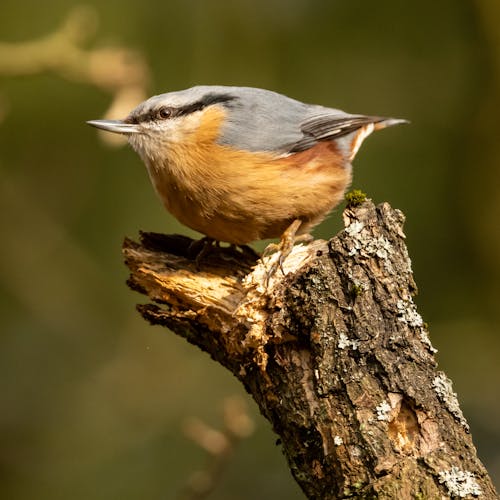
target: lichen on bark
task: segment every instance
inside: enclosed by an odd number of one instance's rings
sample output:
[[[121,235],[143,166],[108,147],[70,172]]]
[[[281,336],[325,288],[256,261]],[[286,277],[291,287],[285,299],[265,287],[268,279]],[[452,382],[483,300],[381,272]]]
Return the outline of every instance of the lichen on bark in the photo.
[[[154,302],[139,306],[140,313],[151,323],[165,325],[203,350],[228,369],[243,383],[279,436],[291,471],[309,499],[363,498],[450,498],[450,480],[446,472],[459,470],[471,486],[469,496],[479,492],[482,498],[498,498],[488,474],[478,458],[464,418],[443,394],[441,381],[427,329],[412,298],[417,293],[403,231],[404,214],[384,203],[376,207],[370,200],[344,210],[345,229],[329,241],[317,240],[307,246],[296,246],[284,265],[285,276],[279,271],[267,282],[265,273],[270,261],[256,262],[251,253],[231,248],[215,249],[199,266],[189,256],[189,238],[143,234],[141,243],[125,241],[124,255],[131,272],[129,284]]]

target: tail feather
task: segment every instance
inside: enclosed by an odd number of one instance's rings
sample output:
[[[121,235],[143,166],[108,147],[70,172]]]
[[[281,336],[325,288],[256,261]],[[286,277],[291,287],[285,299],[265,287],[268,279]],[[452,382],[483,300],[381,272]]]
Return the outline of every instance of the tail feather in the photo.
[[[352,136],[350,143],[348,158],[350,162],[353,160],[357,153],[364,140],[374,131],[380,130],[392,126],[402,124],[406,124],[410,123],[408,120],[392,118],[381,118],[358,129]]]
[[[382,118],[381,120],[375,123],[374,124],[374,130],[378,130],[392,126],[397,125],[403,124],[407,124],[411,123],[409,121],[404,119],[390,118]]]

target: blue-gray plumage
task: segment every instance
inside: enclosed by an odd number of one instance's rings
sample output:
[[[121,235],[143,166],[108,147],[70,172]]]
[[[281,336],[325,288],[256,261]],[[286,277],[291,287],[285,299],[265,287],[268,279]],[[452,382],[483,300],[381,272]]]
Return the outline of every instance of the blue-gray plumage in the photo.
[[[308,149],[320,140],[339,138],[370,123],[391,122],[390,124],[405,123],[406,121],[378,117],[349,114],[341,110],[317,105],[306,104],[278,93],[260,88],[222,86],[197,86],[184,90],[167,93],[152,97],[139,106],[131,115],[153,112],[166,104],[181,108],[190,108],[194,103],[206,104],[221,103],[228,111],[226,122],[222,128],[219,143],[250,151],[269,151],[285,153]]]
[[[91,125],[113,132],[127,134],[130,142],[144,160],[155,188],[167,209],[182,222],[214,239],[240,244],[259,239],[279,237],[294,220],[299,220],[299,233],[305,233],[324,218],[341,199],[351,179],[351,162],[365,137],[375,130],[402,123],[406,120],[352,114],[336,109],[303,103],[272,91],[247,87],[215,86],[197,86],[186,90],[166,93],[151,98],[141,104],[122,121],[91,121]]]

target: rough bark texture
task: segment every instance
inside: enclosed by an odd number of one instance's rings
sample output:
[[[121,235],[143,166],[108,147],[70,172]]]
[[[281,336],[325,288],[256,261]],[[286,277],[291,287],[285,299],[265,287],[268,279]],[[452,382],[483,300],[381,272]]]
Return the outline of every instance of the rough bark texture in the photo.
[[[254,255],[231,248],[215,248],[197,265],[189,256],[190,238],[143,233],[139,244],[127,239],[124,245],[125,260],[131,271],[129,285],[153,301],[137,308],[150,323],[164,325],[205,351],[234,374],[246,387],[280,438],[293,475],[309,499],[368,498],[498,498],[488,474],[477,457],[467,424],[447,376],[438,370],[426,328],[411,298],[416,292],[402,228],[404,215],[386,204],[375,207],[370,200],[360,206],[345,209],[344,215],[345,229],[329,241],[315,241],[306,247],[296,246],[281,269],[266,283],[266,268],[276,256],[257,264]]]

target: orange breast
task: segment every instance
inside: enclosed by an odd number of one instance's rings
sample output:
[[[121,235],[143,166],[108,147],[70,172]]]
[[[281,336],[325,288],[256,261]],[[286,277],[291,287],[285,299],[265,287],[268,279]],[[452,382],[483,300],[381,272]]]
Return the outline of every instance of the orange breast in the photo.
[[[293,220],[302,219],[303,225],[300,232],[307,232],[324,218],[327,214],[342,198],[351,178],[351,168],[332,142],[321,142],[308,150],[283,157],[271,152],[261,152],[239,151],[227,146],[216,143],[224,116],[224,109],[211,106],[203,115],[197,130],[187,136],[184,142],[167,146],[165,167],[155,171],[150,168],[150,174],[157,191],[168,210],[184,224],[218,240],[241,244],[261,239],[279,237]]]

